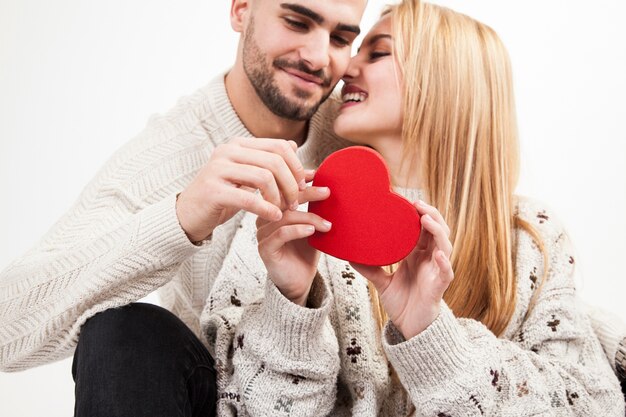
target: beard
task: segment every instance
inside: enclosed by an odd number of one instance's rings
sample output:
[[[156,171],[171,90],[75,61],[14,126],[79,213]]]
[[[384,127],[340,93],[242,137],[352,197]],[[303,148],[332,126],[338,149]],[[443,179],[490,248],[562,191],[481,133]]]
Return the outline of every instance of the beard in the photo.
[[[254,39],[254,21],[251,17],[248,29],[244,37],[243,54],[243,68],[257,95],[269,110],[274,114],[282,118],[299,121],[308,121],[332,92],[331,84],[332,80],[321,70],[313,71],[302,61],[294,62],[284,59],[277,58],[270,65]],[[318,101],[307,105],[306,100],[311,99],[312,93],[294,87],[293,93],[297,99],[291,99],[280,89],[275,80],[273,70],[273,69],[292,68],[317,77],[322,80],[321,88],[327,90]]]

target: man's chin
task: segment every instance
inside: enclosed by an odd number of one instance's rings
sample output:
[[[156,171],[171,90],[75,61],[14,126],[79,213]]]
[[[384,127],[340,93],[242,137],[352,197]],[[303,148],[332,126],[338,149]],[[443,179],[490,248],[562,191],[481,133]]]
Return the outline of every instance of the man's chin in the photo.
[[[287,97],[287,101],[291,104],[289,106],[293,109],[299,109],[298,114],[307,114],[311,116],[315,113],[322,103],[321,98],[316,100],[312,99],[308,99],[304,100],[296,95],[291,97]]]

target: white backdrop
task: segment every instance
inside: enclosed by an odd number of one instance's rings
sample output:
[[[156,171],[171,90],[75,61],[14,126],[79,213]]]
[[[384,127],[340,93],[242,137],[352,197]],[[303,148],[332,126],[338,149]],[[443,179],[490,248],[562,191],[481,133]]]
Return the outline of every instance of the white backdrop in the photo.
[[[172,0],[87,2],[76,0],[0,0],[0,269],[29,248],[70,206],[85,184],[116,149],[142,129],[150,114],[168,110],[179,96],[191,93],[233,62],[237,39],[228,22],[229,1]],[[508,47],[513,62],[522,144],[523,171],[518,192],[542,199],[555,209],[569,229],[578,250],[579,283],[581,294],[588,301],[612,310],[626,319],[624,256],[626,229],[626,134],[621,124],[626,120],[626,45],[626,27],[623,23],[626,5],[622,0],[502,2],[498,0],[452,1],[442,3],[484,21],[497,30]],[[0,417],[73,415],[73,384],[70,372],[72,360],[67,360],[17,374],[0,374]],[[362,28],[370,28],[385,1],[370,0]]]

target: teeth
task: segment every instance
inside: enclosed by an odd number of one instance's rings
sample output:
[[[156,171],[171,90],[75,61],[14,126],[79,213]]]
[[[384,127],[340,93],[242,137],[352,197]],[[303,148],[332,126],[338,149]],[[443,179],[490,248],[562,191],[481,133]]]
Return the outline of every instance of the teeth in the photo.
[[[360,102],[364,101],[366,99],[367,95],[366,93],[347,93],[342,96],[342,99],[344,103],[349,101]]]

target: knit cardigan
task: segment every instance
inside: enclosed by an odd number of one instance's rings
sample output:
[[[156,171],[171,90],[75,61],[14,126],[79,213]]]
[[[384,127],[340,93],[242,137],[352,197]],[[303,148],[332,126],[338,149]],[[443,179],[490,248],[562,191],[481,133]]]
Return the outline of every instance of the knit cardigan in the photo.
[[[215,359],[218,379],[218,415],[222,416],[415,415],[452,416],[475,415],[624,415],[623,400],[615,377],[585,314],[576,303],[572,275],[574,263],[565,232],[545,206],[520,198],[519,215],[537,227],[550,254],[549,276],[531,315],[523,321],[528,302],[543,272],[542,257],[528,235],[518,230],[517,276],[518,300],[514,317],[502,338],[497,338],[477,321],[457,318],[443,302],[441,315],[424,332],[406,341],[389,322],[381,335],[372,316],[366,281],[343,261],[323,256],[307,308],[288,302],[267,277],[255,246],[254,216],[241,212],[214,231],[211,239],[198,246],[191,244],[177,221],[174,196],[185,188],[207,161],[213,149],[234,136],[251,136],[235,113],[226,93],[222,75],[181,101],[165,115],[153,116],[140,134],[115,153],[84,190],[75,204],[32,249],[0,273],[0,370],[17,371],[68,357],[76,346],[82,324],[96,313],[133,302],[160,288],[162,304],[182,319],[203,341]],[[332,96],[310,121],[307,139],[297,152],[306,167],[315,167],[331,152],[347,145],[329,132],[338,103]],[[399,378],[389,377],[392,366]]]

